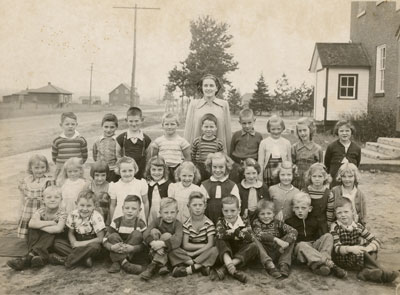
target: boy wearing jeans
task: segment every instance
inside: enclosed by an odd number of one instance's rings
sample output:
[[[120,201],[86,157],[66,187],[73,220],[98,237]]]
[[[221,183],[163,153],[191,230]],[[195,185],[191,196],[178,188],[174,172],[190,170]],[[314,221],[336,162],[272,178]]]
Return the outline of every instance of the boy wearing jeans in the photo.
[[[236,268],[239,266],[244,266],[256,257],[258,256],[258,247],[253,241],[250,225],[244,223],[239,215],[240,211],[238,198],[233,195],[222,198],[222,212],[224,217],[219,218],[216,227],[216,245],[218,249],[220,260],[224,265],[211,273],[211,279],[216,279],[223,280],[227,272],[233,277],[243,283],[247,283],[247,276]]]
[[[315,273],[319,275],[326,276],[332,272],[337,278],[345,278],[348,273],[332,262],[331,255],[333,244],[333,238],[331,234],[326,233],[321,236],[319,234],[319,223],[317,219],[309,215],[312,209],[311,204],[311,198],[308,193],[300,192],[293,197],[292,204],[295,215],[285,221],[289,225],[296,229],[298,233],[297,243],[294,249],[294,254],[298,261],[302,263],[307,263],[308,267]]]
[[[120,271],[121,267],[128,273],[134,274],[138,274],[142,272],[142,265],[134,264],[128,261],[134,254],[142,251],[143,233],[146,229],[146,225],[144,221],[140,219],[139,214],[141,210],[141,199],[137,196],[133,195],[129,195],[125,198],[122,210],[123,214],[124,215],[113,220],[108,229],[107,235],[103,242],[105,248],[110,251],[110,256],[112,263],[111,267],[108,270],[109,273],[115,273]]]

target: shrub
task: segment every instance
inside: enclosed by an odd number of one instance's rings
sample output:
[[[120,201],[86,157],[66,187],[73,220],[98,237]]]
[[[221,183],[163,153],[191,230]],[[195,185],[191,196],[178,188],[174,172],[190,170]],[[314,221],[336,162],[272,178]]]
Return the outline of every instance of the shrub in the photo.
[[[380,137],[396,137],[396,117],[394,113],[388,110],[379,109],[375,109],[367,113],[355,114],[351,114],[343,115],[343,118],[346,119],[351,120],[356,128],[356,134],[354,134],[354,138],[362,142],[372,141],[376,141]]]

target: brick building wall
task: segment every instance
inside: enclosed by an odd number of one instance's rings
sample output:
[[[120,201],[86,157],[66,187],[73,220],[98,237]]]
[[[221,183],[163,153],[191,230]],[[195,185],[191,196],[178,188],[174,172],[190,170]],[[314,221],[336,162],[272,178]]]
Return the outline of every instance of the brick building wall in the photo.
[[[397,100],[399,85],[399,44],[395,36],[400,23],[400,10],[396,10],[396,2],[351,2],[351,15],[350,38],[353,43],[361,43],[365,49],[372,65],[369,78],[368,110],[372,110],[375,108],[381,108],[395,112],[397,112],[398,98]],[[385,69],[384,94],[376,94],[376,47],[386,43],[386,60]]]

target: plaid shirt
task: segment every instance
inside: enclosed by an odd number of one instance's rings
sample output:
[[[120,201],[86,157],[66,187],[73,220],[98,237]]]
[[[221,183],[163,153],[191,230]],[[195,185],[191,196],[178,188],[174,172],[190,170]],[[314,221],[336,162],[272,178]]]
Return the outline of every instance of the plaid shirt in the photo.
[[[279,238],[291,244],[295,242],[297,237],[297,230],[290,226],[286,224],[282,221],[274,220],[268,224],[262,223],[257,217],[253,222],[252,227],[256,237],[260,242],[267,246],[271,248],[280,248],[274,241],[275,237]]]
[[[358,223],[354,223],[348,228],[346,228],[340,224],[337,221],[332,224],[331,233],[334,239],[334,244],[333,259],[335,263],[342,267],[350,269],[354,269],[358,270],[364,268],[364,254],[362,253],[357,255],[352,253],[344,254],[340,254],[341,250],[341,247],[350,246],[367,246],[371,244],[375,247],[375,251],[379,250],[380,244],[373,234],[368,231],[362,224]]]

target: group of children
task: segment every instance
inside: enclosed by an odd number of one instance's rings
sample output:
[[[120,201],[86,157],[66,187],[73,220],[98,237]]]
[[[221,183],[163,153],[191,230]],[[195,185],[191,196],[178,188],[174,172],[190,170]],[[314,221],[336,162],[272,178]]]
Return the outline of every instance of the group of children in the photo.
[[[255,117],[250,109],[241,110],[239,119],[242,129],[233,134],[229,157],[222,141],[216,137],[217,120],[213,114],[206,114],[201,121],[202,135],[190,143],[176,133],[179,123],[176,115],[167,112],[162,119],[163,135],[152,141],[141,129],[143,115],[139,108],[131,107],[127,113],[128,130],[117,136],[118,120],[114,114],[106,114],[102,121],[103,135],[95,142],[89,182],[83,178],[83,165],[88,156],[86,140],[76,131],[77,119],[73,113],[62,113],[60,125],[64,132],[53,141],[52,155],[56,168],[54,177],[48,176],[49,165],[45,156],[35,155],[28,162],[28,175],[20,183],[24,204],[17,235],[27,238],[29,252],[25,256],[6,262],[12,269],[19,270],[29,267],[41,267],[48,263],[64,265],[69,269],[81,264],[92,267],[92,259],[107,252],[112,263],[108,271],[113,274],[121,269],[128,273],[140,275],[141,279],[148,280],[156,274],[164,275],[171,272],[175,278],[198,273],[221,281],[227,274],[244,283],[248,277],[241,269],[253,261],[258,261],[272,277],[276,279],[289,276],[292,259],[305,264],[316,274],[324,276],[331,274],[343,279],[348,275],[344,269],[359,270],[358,278],[379,282],[393,282],[399,273],[383,270],[375,260],[380,243],[366,228],[366,208],[365,197],[358,187],[359,176],[360,148],[350,139],[355,129],[349,121],[339,121],[335,128],[338,140],[329,145],[325,155],[325,166],[321,147],[312,141],[316,129],[312,120],[304,118],[297,121],[296,129],[299,141],[293,145],[281,136],[286,126],[280,117],[272,116],[266,125],[270,136],[264,139],[254,128]],[[150,262],[145,269],[140,260],[148,255]]]

